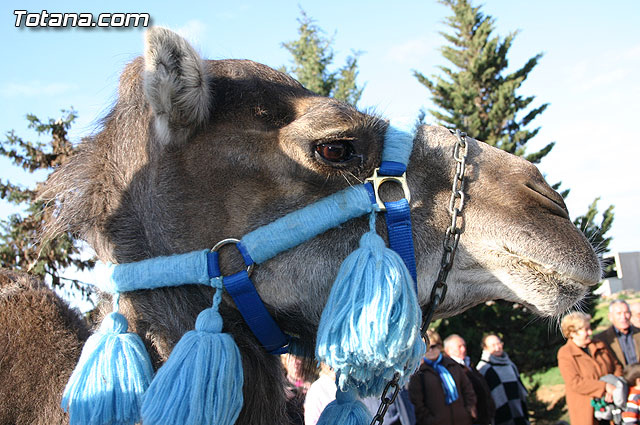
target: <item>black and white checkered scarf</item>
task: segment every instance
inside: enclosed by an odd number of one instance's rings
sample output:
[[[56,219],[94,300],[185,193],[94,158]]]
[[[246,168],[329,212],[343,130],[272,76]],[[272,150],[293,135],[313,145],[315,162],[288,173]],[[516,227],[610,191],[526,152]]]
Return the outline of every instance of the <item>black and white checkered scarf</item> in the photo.
[[[528,425],[529,423],[526,402],[527,392],[520,379],[518,369],[505,352],[502,356],[489,355],[487,352],[483,352],[481,361],[477,364],[477,370],[484,376],[491,391],[491,394],[496,406],[495,425]]]

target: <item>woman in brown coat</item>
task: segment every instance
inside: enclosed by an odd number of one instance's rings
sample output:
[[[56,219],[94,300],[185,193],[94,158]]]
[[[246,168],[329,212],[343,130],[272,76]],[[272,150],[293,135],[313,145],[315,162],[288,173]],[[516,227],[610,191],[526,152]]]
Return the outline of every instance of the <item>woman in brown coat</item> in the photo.
[[[442,342],[438,334],[429,330],[428,333],[430,344],[425,355],[425,360],[418,370],[411,378],[409,384],[409,397],[415,408],[416,425],[471,425],[473,420],[476,416],[476,397],[472,385],[461,366],[449,357],[441,353],[442,347]]]
[[[598,379],[607,374],[614,374],[619,377],[622,373],[622,366],[603,342],[591,340],[590,316],[580,312],[575,312],[563,317],[561,324],[561,330],[568,342],[558,351],[558,363],[560,372],[565,382],[566,398],[571,425],[595,425],[599,423],[594,416],[594,410],[590,403],[593,398],[599,398],[604,396],[611,402],[614,386]]]

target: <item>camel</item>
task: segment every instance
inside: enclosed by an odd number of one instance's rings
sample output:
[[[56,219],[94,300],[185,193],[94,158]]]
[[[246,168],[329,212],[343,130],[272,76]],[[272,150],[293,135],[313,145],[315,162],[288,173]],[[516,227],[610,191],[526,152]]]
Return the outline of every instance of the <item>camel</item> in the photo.
[[[382,144],[389,123],[380,116],[364,113],[347,104],[311,93],[290,76],[249,60],[203,60],[181,36],[161,27],[147,30],[144,56],[132,61],[121,74],[118,101],[103,120],[100,131],[84,140],[75,156],[51,175],[40,195],[57,211],[45,230],[44,239],[69,230],[88,242],[102,262],[123,263],[208,248],[226,238],[237,238],[284,215],[345,188],[363,182],[380,162]],[[540,316],[559,316],[574,307],[601,277],[600,263],[586,238],[571,222],[562,197],[550,188],[537,168],[529,162],[468,137],[463,230],[448,281],[448,293],[435,312],[435,318],[450,317],[480,303],[499,298],[523,304]],[[364,216],[330,230],[257,266],[251,279],[268,310],[285,333],[298,336],[311,358],[320,318],[340,262],[355,248],[369,224]],[[34,373],[26,361],[20,368],[0,368],[2,381],[31,382],[1,395],[0,423],[64,423],[66,419],[59,406],[64,379],[49,380],[48,376],[68,378],[87,333],[78,321],[60,321],[40,313],[58,300],[39,301],[15,281],[0,293],[4,309],[14,309],[23,322],[34,320],[51,341],[41,349],[61,360]],[[458,139],[447,128],[424,125],[417,129],[407,172],[416,257],[418,300],[424,310],[440,268],[445,231],[452,220],[448,209],[456,162],[451,154]],[[193,328],[198,313],[210,305],[213,288],[186,284],[182,286],[131,292],[120,297],[120,312],[127,317],[131,330],[142,337],[156,369],[163,364],[182,335]],[[287,424],[284,376],[279,359],[262,348],[240,316],[232,300],[225,296],[220,307],[226,332],[231,334],[239,347],[244,371],[244,403],[237,425]],[[240,254],[221,253],[220,265],[224,275],[244,268]],[[8,341],[17,330],[15,320],[1,325]],[[33,347],[8,353],[20,357],[33,352]],[[396,196],[396,185],[390,185],[385,196]],[[98,315],[109,313],[111,307],[108,301]],[[384,223],[379,223],[379,233],[385,238]],[[0,366],[12,361],[0,355]],[[25,309],[27,299],[38,305]]]

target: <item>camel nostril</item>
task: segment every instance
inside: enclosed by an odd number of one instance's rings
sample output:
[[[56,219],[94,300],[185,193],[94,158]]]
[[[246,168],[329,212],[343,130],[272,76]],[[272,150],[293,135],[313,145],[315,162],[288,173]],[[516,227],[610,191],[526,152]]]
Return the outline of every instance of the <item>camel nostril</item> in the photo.
[[[535,193],[537,198],[539,198],[546,207],[553,213],[566,219],[570,219],[568,210],[561,195],[549,187],[548,185],[535,182],[527,182],[523,185]]]

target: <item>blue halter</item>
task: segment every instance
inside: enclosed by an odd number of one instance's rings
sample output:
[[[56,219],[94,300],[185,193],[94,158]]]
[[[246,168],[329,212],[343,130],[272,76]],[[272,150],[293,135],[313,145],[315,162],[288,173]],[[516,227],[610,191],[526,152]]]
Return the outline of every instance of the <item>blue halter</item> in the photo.
[[[412,238],[408,188],[404,177],[413,145],[413,134],[390,125],[385,136],[381,166],[364,184],[352,186],[280,218],[245,235],[240,241],[229,239],[219,244],[212,250],[203,250],[180,254],[153,258],[133,263],[110,265],[106,280],[99,285],[102,290],[116,294],[130,291],[182,285],[189,283],[210,285],[211,279],[221,279],[247,324],[266,350],[272,354],[287,353],[290,337],[282,332],[265,307],[250,279],[250,272],[254,264],[260,264],[332,228],[376,210],[386,211],[386,217],[390,247],[400,255],[412,276],[417,294],[417,282],[415,258]],[[248,268],[232,275],[223,277],[220,272],[217,249],[221,244],[235,242]],[[378,187],[384,182],[389,180],[401,183],[405,193],[405,198],[392,202],[383,203],[378,196]]]
[[[385,136],[381,167],[363,184],[345,189],[248,233],[240,240],[223,240],[212,249],[150,259],[128,264],[110,265],[106,280],[97,285],[115,296],[115,311],[104,319],[100,328],[86,343],[79,361],[63,393],[62,406],[68,411],[71,425],[96,425],[106,423],[133,424],[142,421],[150,425],[169,423],[184,425],[192,423],[230,425],[237,419],[243,404],[243,371],[241,354],[232,336],[222,332],[223,320],[218,311],[223,288],[230,294],[245,321],[268,353],[279,354],[287,352],[291,337],[283,333],[262,302],[250,278],[253,267],[353,218],[370,213],[370,231],[362,236],[359,247],[343,261],[322,314],[317,334],[316,357],[335,369],[339,378],[336,402],[329,405],[321,417],[318,425],[342,425],[347,417],[362,425],[367,419],[366,409],[355,397],[380,394],[388,380],[400,376],[405,381],[417,365],[425,346],[419,336],[420,312],[417,300],[416,271],[410,221],[409,192],[405,176],[413,139],[411,134],[390,125]],[[193,284],[210,285],[216,289],[211,307],[199,312],[194,330],[185,333],[154,377],[150,359],[139,336],[129,332],[126,318],[117,311],[119,294],[130,291]],[[228,243],[235,243],[248,268],[229,276],[221,276],[217,249]],[[406,197],[398,201],[383,203],[378,194],[379,185],[390,180],[402,184]],[[376,211],[385,211],[391,250],[375,231]]]

